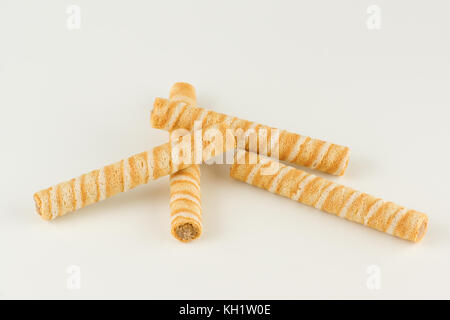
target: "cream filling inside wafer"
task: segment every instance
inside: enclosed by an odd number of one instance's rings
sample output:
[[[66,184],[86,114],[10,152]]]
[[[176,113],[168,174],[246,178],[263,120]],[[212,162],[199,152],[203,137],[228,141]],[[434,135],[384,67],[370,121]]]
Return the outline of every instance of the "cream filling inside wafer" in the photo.
[[[186,193],[176,193],[172,195],[171,194],[170,201],[173,202],[178,200],[182,200],[186,199],[189,200],[193,202],[199,207],[201,208],[201,204],[198,199]]]
[[[183,224],[177,225],[175,228],[175,233],[178,238],[183,241],[188,241],[196,239],[199,235],[199,233],[198,228],[197,228],[191,223],[185,223]]]

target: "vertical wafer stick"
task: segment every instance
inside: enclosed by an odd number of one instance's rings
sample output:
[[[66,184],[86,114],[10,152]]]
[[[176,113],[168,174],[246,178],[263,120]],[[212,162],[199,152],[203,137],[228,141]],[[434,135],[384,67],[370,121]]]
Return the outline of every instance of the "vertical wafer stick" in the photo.
[[[202,231],[201,206],[200,173],[200,167],[196,163],[171,175],[170,176],[170,197],[171,233],[177,239],[183,242],[188,242],[197,238],[201,235]],[[195,88],[191,85],[187,83],[183,83],[179,82],[174,84],[170,91],[169,100],[183,102],[190,105],[196,105],[196,97]]]
[[[172,157],[172,149],[178,146],[175,142],[167,143],[101,168],[67,181],[37,192],[34,196],[37,212],[43,219],[50,220],[67,213],[108,198],[118,193],[127,191],[155,179],[172,174],[179,170],[186,168],[194,163],[195,137],[198,132],[194,132],[183,137],[181,141],[190,141],[190,154],[177,160]],[[225,124],[221,124],[210,130],[201,131],[202,161],[206,161],[222,153],[235,148],[236,141]],[[216,132],[222,136],[225,141],[209,138],[212,132]]]
[[[343,175],[348,164],[349,154],[349,148],[324,141],[282,130],[279,135],[279,159],[285,161],[318,170],[335,175]],[[271,138],[271,133],[274,128],[211,111],[191,105],[167,105],[159,104],[152,109],[151,118],[151,123],[154,128],[164,129],[169,131],[180,128],[191,130],[194,126],[194,121],[200,121],[203,127],[222,122],[226,123],[233,129],[254,130],[258,139],[257,145],[260,146],[260,141],[267,145]],[[248,151],[255,151],[250,149],[248,142],[244,148]],[[271,151],[269,147],[266,154],[271,157]],[[267,132],[267,137],[263,137],[263,132]],[[257,153],[262,153],[260,149]]]
[[[259,156],[256,164],[249,164],[249,152],[240,155],[246,159],[237,159],[231,168],[230,173],[231,177],[266,190],[327,212],[367,226],[374,229],[414,242],[420,241],[426,233],[428,221],[427,215],[372,196],[335,183],[283,164],[279,164],[279,171],[273,174],[262,174],[261,171],[276,162],[265,157]]]

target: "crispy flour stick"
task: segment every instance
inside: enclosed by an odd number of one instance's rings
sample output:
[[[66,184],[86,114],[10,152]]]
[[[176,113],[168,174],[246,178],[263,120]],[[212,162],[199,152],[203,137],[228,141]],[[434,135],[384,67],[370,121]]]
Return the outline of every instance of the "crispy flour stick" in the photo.
[[[343,175],[348,164],[349,154],[349,148],[320,140],[282,130],[279,134],[279,159],[285,161],[340,176]],[[274,128],[222,114],[190,105],[175,105],[159,104],[152,109],[151,118],[151,123],[154,128],[164,129],[169,131],[179,128],[190,130],[194,128],[194,121],[200,121],[203,128],[225,121],[233,130],[241,129],[248,132],[253,129],[255,134],[258,138],[257,147],[259,148],[261,143],[268,145],[271,138],[271,133]],[[250,150],[250,145],[247,140],[244,148],[248,151],[256,151],[255,147]],[[272,156],[271,147],[267,147],[267,155]],[[264,154],[261,149],[257,153]],[[267,135],[263,135],[266,131]]]
[[[40,191],[34,194],[34,198],[38,214],[44,219],[50,220],[75,210],[108,198],[118,193],[127,191],[155,179],[172,174],[191,165],[194,161],[194,149],[197,131],[181,137],[179,141],[190,142],[184,144],[177,142],[167,143],[156,147],[148,151],[140,153],[75,178]],[[221,124],[210,130],[203,130],[200,134],[201,141],[197,141],[202,149],[199,161],[206,161],[224,152],[235,148],[236,141],[225,125]],[[190,148],[190,153],[184,157],[177,156],[181,144]],[[213,133],[223,136],[225,141],[214,138]],[[177,155],[175,160],[173,154]]]
[[[335,183],[283,164],[279,164],[278,171],[273,174],[264,174],[263,169],[273,165],[274,161],[259,155],[256,164],[249,164],[249,152],[240,155],[246,158],[237,160],[231,168],[230,174],[233,178],[264,189],[327,212],[407,240],[417,242],[421,240],[426,232],[428,220],[427,215],[372,196]]]
[[[171,233],[177,239],[183,242],[187,242],[198,238],[202,232],[200,176],[200,167],[196,163],[171,175],[170,176],[170,199],[171,221]],[[170,101],[176,101],[183,102],[190,105],[196,105],[196,99],[195,88],[191,85],[187,83],[183,83],[179,82],[174,84],[170,91],[169,97]]]

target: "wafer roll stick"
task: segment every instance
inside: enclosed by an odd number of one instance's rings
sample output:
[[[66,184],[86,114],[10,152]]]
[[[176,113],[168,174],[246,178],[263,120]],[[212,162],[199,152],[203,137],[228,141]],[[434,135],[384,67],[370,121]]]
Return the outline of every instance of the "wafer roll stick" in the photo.
[[[197,131],[182,137],[177,141],[164,144],[109,165],[35,193],[34,198],[38,214],[47,221],[75,210],[108,198],[118,193],[127,191],[155,179],[172,174],[179,170],[186,168],[197,161],[195,157],[198,149],[196,145],[200,143],[201,151],[199,161],[206,161],[222,153],[235,148],[236,140],[225,125],[221,124],[209,130]],[[188,146],[189,153],[182,157],[178,156],[180,145]],[[225,141],[214,138],[221,135]],[[200,132],[200,139],[196,138]]]
[[[177,239],[183,242],[188,242],[197,238],[202,234],[202,217],[200,181],[200,167],[196,163],[171,175],[170,176],[170,195],[171,233]],[[195,88],[191,85],[187,83],[183,83],[179,82],[174,84],[170,91],[169,100],[183,102],[190,105],[196,105],[196,97]]]
[[[252,162],[257,164],[249,164],[249,152],[241,153],[245,159],[236,159],[230,170],[231,177],[266,190],[327,212],[367,226],[374,229],[414,242],[420,241],[426,233],[428,221],[427,215],[372,196],[307,173],[303,171],[280,163],[277,172],[273,174],[264,174],[264,168],[274,165],[275,161],[259,156],[257,160]]]
[[[271,135],[273,128],[245,120],[186,104],[182,105],[164,105],[160,104],[152,110],[151,117],[151,123],[154,128],[164,129],[169,131],[174,129],[181,128],[191,130],[194,126],[194,121],[200,121],[203,128],[217,123],[224,122],[228,124],[234,130],[241,129],[248,132],[253,129],[258,140],[257,145],[258,150],[252,149],[250,143],[246,142],[244,147],[248,151],[256,151],[261,154],[273,155],[272,148],[268,147],[266,152],[260,148],[261,144],[268,146],[271,139]],[[309,137],[282,130],[279,133],[278,145],[279,149],[278,158],[281,160],[318,170],[338,176],[343,175],[348,164],[349,156],[349,148]]]

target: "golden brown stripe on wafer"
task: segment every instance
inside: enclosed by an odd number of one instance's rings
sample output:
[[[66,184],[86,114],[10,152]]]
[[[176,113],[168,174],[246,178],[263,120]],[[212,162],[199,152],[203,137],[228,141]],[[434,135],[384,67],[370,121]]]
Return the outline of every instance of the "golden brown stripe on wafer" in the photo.
[[[170,177],[170,204],[171,216],[177,216],[171,220],[171,233],[177,239],[183,242],[188,242],[197,238],[202,234],[201,203],[200,178],[200,172],[199,165],[195,164],[189,167],[174,173]],[[180,123],[184,121],[183,115],[197,119],[200,115],[201,110],[188,110],[187,105],[196,105],[196,96],[195,89],[191,84],[179,82],[170,87],[169,100],[173,102],[184,102],[185,104],[175,119],[171,119],[169,115],[168,122],[172,121],[171,128],[179,128]],[[196,214],[192,215],[193,210]],[[196,200],[195,202],[191,198]]]
[[[330,174],[339,175],[343,175],[348,165],[349,151],[348,147],[332,144],[321,140],[303,136],[298,134],[288,132],[283,130],[280,134],[279,141],[279,159],[285,161],[319,170]],[[187,105],[178,115],[175,120],[172,118],[178,105],[178,102],[167,103],[166,99],[156,98],[151,115],[151,123],[154,128],[167,129],[167,125],[172,122],[175,124],[171,129],[178,129],[183,128],[188,130],[192,130],[194,126],[194,122],[198,119],[200,114],[204,116],[202,123],[204,127],[224,121],[228,123],[233,129],[247,129],[253,126],[257,134],[258,142],[258,153],[263,153],[259,148],[261,139],[266,141],[270,141],[271,129],[275,129],[268,126],[253,123],[249,121],[225,115],[191,105]],[[262,138],[260,134],[267,131],[267,138]],[[249,152],[249,143],[245,142],[245,149]],[[270,156],[272,152],[269,147],[266,153]]]
[[[188,209],[181,207],[179,207],[179,208],[171,210],[171,216],[172,218],[181,216],[180,215],[180,213],[185,213],[189,214],[187,216],[191,218],[193,218],[192,215],[196,217],[196,219],[199,219],[201,217],[199,211],[198,207],[191,207]],[[175,204],[174,207],[178,206],[180,204]],[[187,240],[189,239],[185,239],[183,240]]]
[[[186,196],[195,199],[196,202],[201,203],[201,200],[197,193],[198,192],[192,192],[192,189],[188,188],[185,189],[187,190],[180,190],[180,188],[178,188],[178,190],[174,188],[170,193],[171,198],[173,195],[174,197],[179,196]],[[186,199],[188,199],[187,197]]]
[[[147,180],[147,175],[148,173],[146,169],[147,161],[147,156],[146,152],[143,152],[138,154],[134,157],[130,159],[130,169],[131,183],[130,188],[133,188],[137,186],[146,182]]]
[[[190,183],[192,187],[197,188],[195,189],[200,190],[199,186],[196,184],[192,183],[192,181],[185,179],[179,179],[181,180],[172,181],[171,180],[170,185],[175,186],[175,185],[179,185],[179,184],[183,185],[187,183]]]
[[[246,152],[244,156],[247,164],[241,164],[235,161],[230,170],[230,176],[236,179],[273,192],[333,214],[337,215],[380,231],[414,242],[420,241],[426,233],[428,218],[424,213],[408,209],[372,196],[307,173],[301,170],[293,168],[289,170],[289,178],[282,179],[278,177],[290,167],[279,163],[279,170],[273,174],[263,174],[261,171],[264,166],[258,165],[263,161],[267,162],[266,166],[277,162],[258,155],[257,163],[249,164],[250,153]],[[255,169],[256,171],[253,178],[248,173]],[[273,186],[269,182],[277,181],[279,185]]]
[[[195,89],[191,84],[183,82],[177,82],[171,87],[169,95],[169,99],[173,101],[178,101],[185,102],[186,104],[195,106],[197,102]]]
[[[34,197],[38,213],[45,219],[49,220],[77,209],[110,197],[125,190],[123,170],[122,167],[123,163],[140,162],[141,167],[141,176],[148,176],[152,179],[157,179],[163,176],[174,173],[170,148],[171,143],[167,143],[152,149],[147,152],[153,156],[155,167],[153,173],[151,167],[149,168],[148,162],[142,162],[143,153],[139,153],[128,158],[92,171],[77,178],[80,182],[80,191],[74,190],[80,194],[75,196],[82,200],[79,206],[70,201],[72,190],[68,191],[64,186],[70,184],[70,180],[37,192]],[[206,130],[203,130],[202,143],[203,149],[221,147],[218,151],[223,152],[234,149],[236,144],[235,139],[223,123],[211,129],[219,131],[227,142],[219,145],[217,140],[209,141],[205,136]],[[189,167],[192,163],[192,159],[180,159],[183,161],[177,168],[182,169]],[[210,155],[206,152],[202,152],[202,161],[208,161],[215,155]],[[194,152],[194,133],[187,136],[191,141],[191,156]],[[135,187],[144,183],[144,179],[140,179],[136,185],[130,184],[130,189]],[[58,203],[58,197],[63,200],[64,205],[59,208]]]
[[[171,199],[172,203],[176,203],[170,205],[171,211],[173,211],[172,215],[176,213],[174,212],[189,211],[195,211],[200,219],[201,217],[201,204],[194,198],[186,198],[190,195],[184,194],[176,194],[171,196]],[[175,197],[175,196],[179,195],[180,197],[179,198]]]

